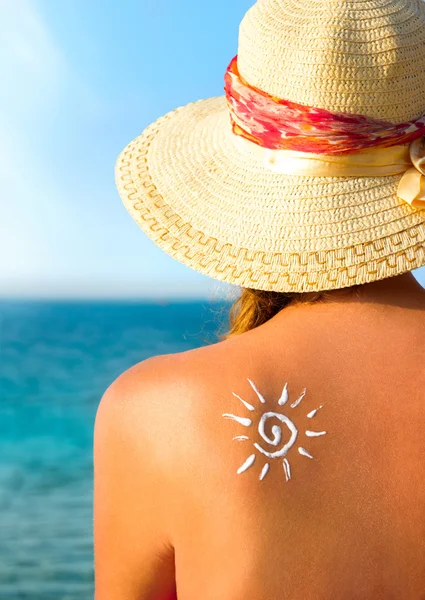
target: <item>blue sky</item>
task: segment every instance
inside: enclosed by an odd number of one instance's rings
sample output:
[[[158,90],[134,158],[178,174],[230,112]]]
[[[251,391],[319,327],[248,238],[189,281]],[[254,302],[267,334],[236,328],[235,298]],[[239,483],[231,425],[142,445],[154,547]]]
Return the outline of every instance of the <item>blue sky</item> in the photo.
[[[74,297],[197,296],[210,298],[220,294],[221,284],[178,263],[161,251],[141,232],[122,206],[114,185],[114,165],[118,152],[155,119],[176,107],[197,99],[223,94],[223,71],[237,51],[238,25],[254,0],[217,0],[211,3],[194,0],[127,0],[119,4],[102,0],[0,0],[0,67],[2,73],[0,159],[1,222],[0,227],[0,265],[1,293],[5,295]]]

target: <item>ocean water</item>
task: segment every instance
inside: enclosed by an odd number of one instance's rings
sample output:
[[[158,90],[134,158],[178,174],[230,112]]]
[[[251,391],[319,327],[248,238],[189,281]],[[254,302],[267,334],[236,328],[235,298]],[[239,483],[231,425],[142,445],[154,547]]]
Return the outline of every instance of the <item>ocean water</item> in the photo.
[[[21,302],[0,302],[0,599],[5,600],[88,600],[93,598],[92,455],[93,426],[98,403],[104,391],[117,376],[132,365],[153,355],[182,351],[215,342],[225,323],[227,305],[202,303],[164,303],[160,304],[77,302]]]

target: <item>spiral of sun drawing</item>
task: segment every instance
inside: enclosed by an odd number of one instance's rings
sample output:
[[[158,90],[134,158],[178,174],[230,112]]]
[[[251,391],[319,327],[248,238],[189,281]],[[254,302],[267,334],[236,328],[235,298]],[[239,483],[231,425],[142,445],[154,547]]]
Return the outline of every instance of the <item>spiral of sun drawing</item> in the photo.
[[[270,460],[282,459],[282,465],[287,483],[291,478],[291,466],[287,457],[289,452],[295,447],[299,434],[299,430],[291,419],[284,414],[275,410],[267,410],[267,402],[254,383],[248,378],[249,383],[255,392],[264,410],[259,416],[258,423],[258,432],[268,449],[255,442],[253,446],[260,456],[266,457],[266,461],[262,467],[259,479],[263,480],[270,468]],[[280,407],[287,405],[293,410],[301,403],[306,393],[306,388],[295,401],[289,404],[288,384],[286,383],[278,403]],[[222,417],[233,420],[245,427],[252,427],[253,419],[226,413]],[[254,451],[237,470],[237,474],[243,473],[253,466],[258,454]],[[327,431],[315,431],[306,429],[305,436],[312,438],[326,435]],[[239,399],[248,411],[255,412],[256,408],[233,392],[234,396]],[[298,445],[297,450],[301,455],[310,459],[314,458],[312,454],[302,446]],[[280,421],[280,425],[272,424],[270,437],[266,432],[266,425],[271,419]],[[248,435],[240,435],[233,438],[234,441],[243,442],[251,440]],[[311,420],[323,406],[323,404],[306,415]],[[288,431],[287,436],[283,440],[283,444],[278,450],[278,446],[282,443],[282,429],[284,425]]]

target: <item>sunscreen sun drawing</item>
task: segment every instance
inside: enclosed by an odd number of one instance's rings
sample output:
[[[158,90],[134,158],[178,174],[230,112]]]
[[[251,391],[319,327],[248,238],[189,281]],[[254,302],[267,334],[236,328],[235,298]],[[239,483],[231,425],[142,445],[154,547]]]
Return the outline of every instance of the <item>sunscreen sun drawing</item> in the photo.
[[[257,451],[268,459],[281,459],[286,481],[291,481],[291,466],[287,457],[288,453],[294,446],[300,433],[292,420],[282,413],[265,409],[258,422],[258,432],[266,444],[271,447],[269,451],[257,443],[252,444]],[[245,427],[250,427],[253,423],[252,419],[225,413],[223,417],[235,421]],[[243,473],[253,466],[257,456],[255,452],[248,456],[247,460],[237,469],[237,474]],[[289,401],[288,384],[286,383],[278,403],[279,406],[286,406]],[[267,405],[266,401],[252,380],[247,379],[257,396],[261,405]],[[273,425],[271,429],[272,437],[266,434],[265,427],[269,419],[276,419],[280,421],[280,425]],[[296,400],[288,405],[294,410],[302,401],[307,392],[305,388]],[[312,438],[326,435],[327,431],[315,431],[307,429],[305,435]],[[255,407],[233,392],[234,396],[239,399],[248,411],[256,411]],[[270,463],[265,461],[258,479],[263,480],[270,468]],[[284,424],[289,432],[289,436],[280,448],[275,450],[282,441],[282,428]],[[306,449],[299,445],[297,449],[302,456],[313,459],[313,455]],[[306,415],[311,420],[323,406],[323,404]],[[233,438],[234,441],[249,441],[249,436],[240,435]]]

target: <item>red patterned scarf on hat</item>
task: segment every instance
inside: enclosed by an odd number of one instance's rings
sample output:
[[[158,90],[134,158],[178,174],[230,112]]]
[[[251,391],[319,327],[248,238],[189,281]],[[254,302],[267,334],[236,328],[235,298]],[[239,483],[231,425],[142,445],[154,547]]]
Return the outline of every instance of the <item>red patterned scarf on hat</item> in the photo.
[[[280,150],[281,149],[332,155],[355,153],[370,148],[387,147],[399,144],[406,144],[425,135],[425,115],[415,121],[397,124],[357,114],[339,113],[300,104],[271,96],[264,92],[249,85],[239,74],[236,56],[230,63],[225,76],[225,90],[234,133],[247,139],[264,148]]]

